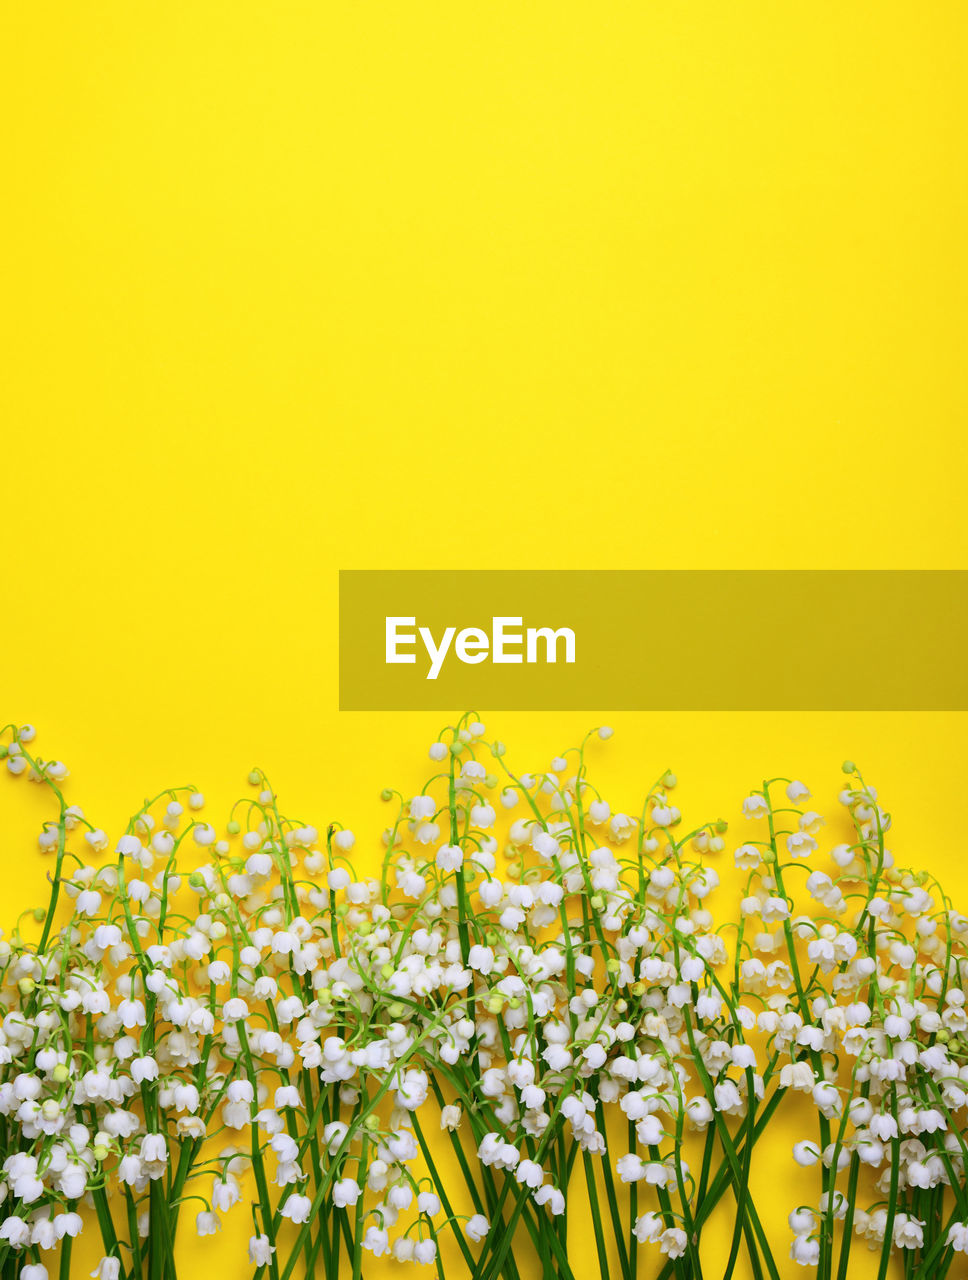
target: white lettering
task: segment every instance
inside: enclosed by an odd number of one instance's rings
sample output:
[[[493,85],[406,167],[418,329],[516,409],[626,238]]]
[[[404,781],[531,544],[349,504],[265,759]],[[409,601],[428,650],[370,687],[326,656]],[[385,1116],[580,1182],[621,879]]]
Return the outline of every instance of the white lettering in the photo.
[[[416,654],[400,654],[399,645],[415,644],[416,638],[415,634],[398,634],[398,625],[414,626],[416,621],[415,617],[386,617],[386,655],[385,660],[387,664],[416,664]]]
[[[416,627],[415,617],[387,616],[385,620],[385,660],[387,664],[415,664],[418,656],[409,649],[415,648],[419,637],[430,663],[425,679],[437,680],[452,649],[461,664],[477,665],[488,660],[496,664],[557,664],[560,646],[563,641],[565,664],[576,663],[576,634],[572,628],[530,627],[524,630],[522,617],[496,616],[491,619],[491,633],[479,627],[445,627],[439,641],[428,626]]]
[[[486,632],[478,628],[464,628],[458,635],[455,645],[455,651],[459,660],[464,663],[473,665],[485,661],[489,652],[490,641]]]
[[[524,642],[521,634],[508,634],[505,630],[505,625],[521,626],[523,619],[519,617],[493,617],[492,621],[493,641],[493,662],[504,664],[522,663],[523,659],[521,654],[507,653],[505,648],[507,644],[520,645]]]
[[[545,641],[545,663],[555,664],[557,660],[557,643],[560,638],[565,640],[565,663],[575,663],[575,632],[569,628],[561,628],[557,630],[542,628],[527,628],[527,663],[538,663],[537,644],[539,637]]]
[[[426,678],[432,680],[436,680],[456,631],[456,627],[446,627],[440,646],[436,647],[431,631],[425,627],[420,627],[419,632],[431,661],[431,666]]]

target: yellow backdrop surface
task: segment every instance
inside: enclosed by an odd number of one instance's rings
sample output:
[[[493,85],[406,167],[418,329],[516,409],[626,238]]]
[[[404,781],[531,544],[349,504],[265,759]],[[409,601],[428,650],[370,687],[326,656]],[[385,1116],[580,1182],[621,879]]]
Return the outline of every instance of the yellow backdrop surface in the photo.
[[[7,7],[0,51],[4,179],[0,483],[3,519],[0,718],[38,723],[41,749],[72,767],[71,796],[109,830],[158,787],[191,779],[212,796],[212,816],[260,762],[293,811],[354,826],[365,858],[382,828],[379,787],[416,785],[437,715],[339,714],[336,709],[336,570],[341,567],[965,567],[963,313],[966,288],[965,9],[962,4],[543,3],[42,3]],[[832,794],[844,755],[857,758],[896,814],[901,859],[931,866],[968,902],[960,827],[963,717],[779,713],[752,715],[617,715],[612,790],[634,794],[671,763],[691,811],[733,817],[744,790],[776,772],[804,775]],[[36,900],[47,868],[34,846],[42,799],[0,786],[5,916]],[[586,716],[485,714],[520,759],[539,764],[581,732]],[[184,1274],[201,1275],[217,1255],[243,1274],[241,1221],[231,1237],[184,1250]],[[621,627],[623,602],[603,599]]]

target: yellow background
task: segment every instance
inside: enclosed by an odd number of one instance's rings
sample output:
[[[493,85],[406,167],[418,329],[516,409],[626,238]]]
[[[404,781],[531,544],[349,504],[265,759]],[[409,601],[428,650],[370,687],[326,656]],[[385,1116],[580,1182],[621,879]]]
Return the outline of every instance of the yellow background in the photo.
[[[226,801],[257,759],[296,812],[348,821],[371,849],[384,818],[374,798],[384,782],[417,783],[436,715],[339,715],[336,710],[337,567],[965,567],[963,313],[966,284],[965,7],[960,3],[451,3],[59,3],[7,6],[0,57],[3,129],[2,630],[0,717],[38,722],[42,753],[62,756],[73,770],[71,796],[111,828],[155,788],[189,778]],[[834,789],[842,756],[858,758],[898,815],[900,850],[968,890],[958,838],[964,721],[956,716],[619,715],[613,779],[632,794],[671,762],[691,809],[733,815],[738,796],[768,773],[793,771]],[[5,900],[34,901],[47,868],[32,849],[41,803],[0,786]],[[519,758],[540,763],[584,728],[584,716],[488,715]],[[621,627],[622,601],[602,600]]]

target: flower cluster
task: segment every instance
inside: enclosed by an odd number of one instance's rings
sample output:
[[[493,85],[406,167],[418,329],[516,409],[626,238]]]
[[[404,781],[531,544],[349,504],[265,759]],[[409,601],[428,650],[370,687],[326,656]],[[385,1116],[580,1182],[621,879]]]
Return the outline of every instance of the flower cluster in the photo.
[[[5,728],[0,755],[8,774],[46,786],[58,809],[38,838],[53,863],[50,904],[33,915],[33,942],[16,929],[0,946],[0,1260],[10,1274],[46,1280],[45,1255],[58,1248],[66,1276],[73,1237],[93,1228],[104,1242],[99,1280],[174,1276],[173,1241],[184,1211],[200,1236],[215,1233],[231,1210],[252,1215],[248,1254],[254,1275],[289,1280],[295,1270],[337,1276],[341,1256],[357,1278],[367,1255],[426,1265],[460,1264],[475,1280],[518,1279],[536,1258],[544,1276],[574,1277],[568,1200],[581,1180],[602,1275],[635,1280],[640,1247],[656,1251],[650,1276],[701,1277],[704,1229],[719,1205],[731,1205],[733,1228],[722,1275],[741,1268],[779,1280],[782,1253],[824,1277],[845,1276],[852,1244],[903,1259],[906,1276],[942,1275],[968,1247],[965,1105],[968,1100],[968,924],[928,874],[899,871],[887,843],[891,819],[850,761],[840,799],[847,838],[820,855],[825,823],[801,781],[772,778],[742,801],[743,842],[728,845],[724,821],[689,829],[673,799],[675,775],[663,774],[635,813],[616,812],[587,775],[589,748],[612,735],[602,727],[538,772],[513,774],[503,748],[469,715],[431,744],[432,775],[416,794],[382,793],[392,815],[375,875],[361,872],[353,834],[335,822],[322,830],[286,817],[261,771],[219,829],[202,817],[204,798],[194,787],[172,788],[144,804],[114,841],[65,796],[67,767],[36,755],[31,726]],[[750,1184],[755,1149],[777,1111],[789,1105],[805,1124],[790,1165],[811,1172],[812,1192],[791,1208],[785,1240],[761,1214]],[[733,909],[716,918],[720,859],[739,888]]]

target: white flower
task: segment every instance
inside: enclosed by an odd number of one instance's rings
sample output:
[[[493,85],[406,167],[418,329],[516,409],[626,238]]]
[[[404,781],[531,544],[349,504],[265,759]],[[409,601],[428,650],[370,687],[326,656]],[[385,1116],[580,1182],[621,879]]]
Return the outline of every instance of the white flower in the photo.
[[[60,1241],[66,1237],[75,1238],[79,1235],[83,1227],[83,1219],[75,1212],[64,1212],[56,1215],[53,1220],[56,1235]]]
[[[478,1242],[485,1238],[489,1230],[489,1224],[487,1219],[481,1214],[475,1214],[466,1221],[464,1230],[469,1239],[475,1242]]]
[[[453,1104],[448,1104],[443,1107],[441,1111],[440,1122],[440,1129],[454,1131],[460,1126],[462,1118],[462,1110],[460,1106]]]
[[[102,901],[102,895],[95,890],[87,889],[78,894],[75,900],[75,910],[78,914],[95,915],[99,912]]]
[[[621,1180],[627,1183],[638,1182],[645,1177],[646,1169],[645,1162],[635,1153],[627,1153],[619,1158],[616,1164],[616,1170]]]
[[[659,1239],[661,1251],[673,1259],[681,1257],[686,1251],[688,1239],[685,1231],[680,1228],[669,1228],[663,1231]]]
[[[334,1205],[341,1208],[355,1205],[360,1195],[360,1187],[354,1179],[344,1178],[334,1184],[332,1190],[332,1197]]]
[[[705,1129],[712,1121],[714,1117],[713,1109],[707,1098],[703,1096],[698,1096],[689,1100],[685,1107],[691,1125],[698,1129]]]
[[[459,845],[443,845],[438,849],[435,861],[439,870],[446,872],[455,872],[463,866],[463,851]]]
[[[894,1222],[893,1235],[895,1243],[901,1248],[914,1249],[922,1249],[924,1244],[924,1222],[904,1213],[897,1213]]]
[[[300,1224],[308,1221],[312,1206],[312,1202],[309,1197],[298,1194],[290,1194],[279,1209],[280,1214],[296,1224]]]
[[[639,1243],[658,1243],[664,1229],[663,1219],[659,1214],[653,1211],[637,1217],[634,1224],[634,1233]]]
[[[533,1189],[540,1187],[544,1178],[544,1171],[540,1165],[528,1158],[519,1162],[515,1170],[515,1177],[518,1182]]]
[[[804,859],[817,849],[817,841],[810,835],[803,831],[789,834],[786,838],[786,844],[787,850],[791,857],[799,859]]]
[[[968,1254],[968,1222],[954,1223],[948,1233],[946,1240],[946,1244],[955,1250]]]
[[[165,1136],[161,1134],[153,1134],[149,1133],[142,1138],[139,1153],[142,1164],[151,1177],[161,1177],[164,1173],[164,1168],[167,1164],[168,1154]]]
[[[6,1218],[0,1225],[0,1239],[6,1240],[13,1249],[19,1249],[30,1243],[31,1235],[31,1229],[27,1222],[18,1216],[14,1215]]]
[[[16,1177],[10,1177],[14,1196],[22,1200],[24,1204],[31,1204],[38,1200],[44,1193],[44,1185],[41,1179],[32,1171],[28,1170]]]
[[[563,1214],[566,1206],[564,1194],[558,1189],[549,1183],[544,1184],[532,1193],[532,1197],[539,1206],[547,1205],[549,1210],[553,1216],[559,1216]]]
[[[145,1056],[130,1060],[129,1067],[132,1077],[138,1084],[148,1081],[158,1079],[159,1069],[156,1058]]]
[[[808,1167],[817,1163],[820,1158],[820,1154],[819,1150],[815,1144],[809,1141],[802,1141],[795,1144],[793,1148],[793,1156],[796,1163],[802,1167]]]
[[[800,1061],[785,1064],[781,1069],[780,1076],[780,1086],[785,1089],[792,1089],[803,1092],[812,1092],[816,1081],[813,1069],[808,1062]]]
[[[868,1126],[873,1136],[883,1142],[890,1141],[898,1137],[898,1126],[896,1121],[892,1116],[883,1114],[875,1114],[870,1120]]]
[[[550,861],[557,857],[560,852],[560,846],[558,840],[546,830],[535,829],[532,841],[532,846],[537,854],[545,860]]]
[[[362,1246],[377,1257],[381,1256],[389,1251],[389,1236],[386,1230],[371,1225],[365,1232],[362,1242]]]
[[[676,807],[665,804],[658,803],[653,806],[651,813],[651,820],[655,826],[666,828],[674,825],[681,815]],[[613,834],[619,835],[615,828],[616,819],[613,819]],[[624,815],[616,815],[617,818]]]
[[[734,861],[737,868],[744,869],[754,869],[759,866],[762,860],[761,850],[754,844],[746,843],[737,847],[734,853]]]
[[[248,1242],[248,1259],[255,1267],[265,1267],[271,1263],[272,1256],[276,1251],[276,1246],[271,1245],[267,1235],[251,1236]]]
[[[496,813],[493,807],[489,804],[480,804],[472,807],[470,811],[471,822],[474,827],[480,830],[487,830],[494,826],[496,819]]]
[[[820,1257],[820,1247],[819,1240],[805,1235],[795,1235],[790,1248],[791,1259],[800,1265],[814,1267],[818,1264]]]
[[[757,1065],[756,1054],[752,1047],[744,1043],[745,1044],[737,1044],[732,1047],[731,1056],[733,1066],[743,1070],[750,1068],[755,1070]]]

